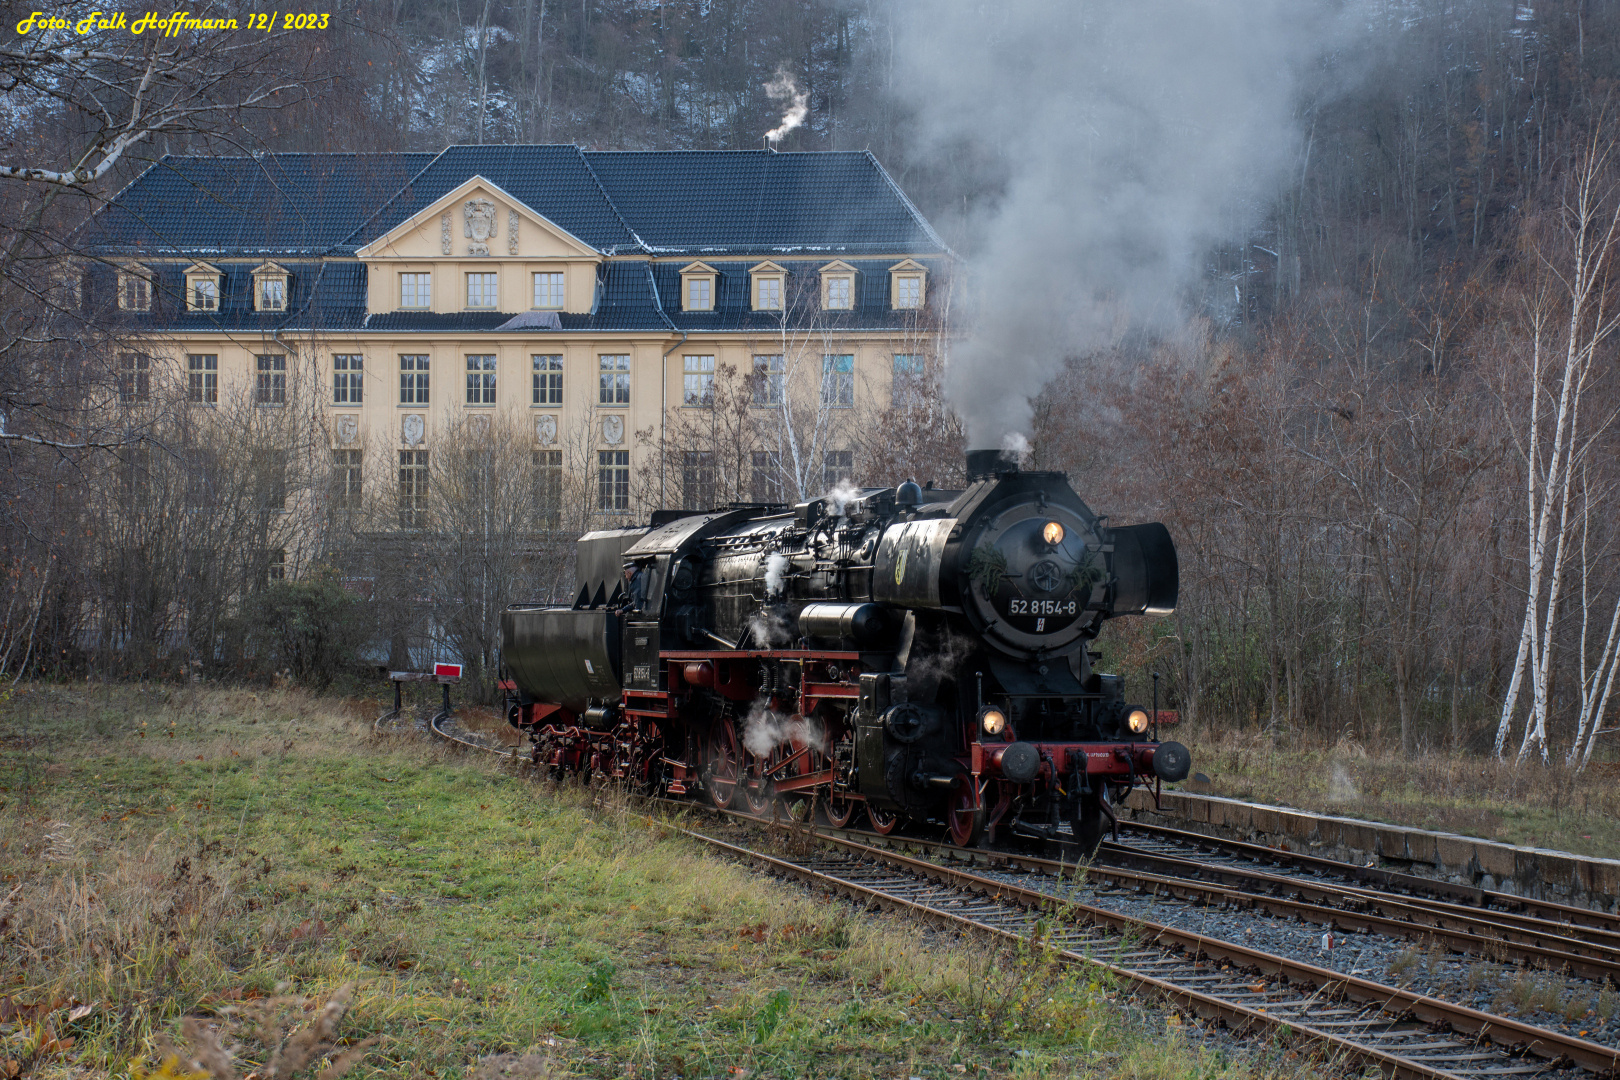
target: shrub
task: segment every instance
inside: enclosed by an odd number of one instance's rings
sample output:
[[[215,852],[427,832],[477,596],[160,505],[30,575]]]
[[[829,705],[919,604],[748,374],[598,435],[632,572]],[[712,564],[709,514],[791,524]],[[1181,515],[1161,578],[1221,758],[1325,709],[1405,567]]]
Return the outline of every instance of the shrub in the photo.
[[[366,644],[371,629],[368,614],[359,598],[344,589],[335,569],[320,566],[302,580],[277,582],[245,598],[238,613],[245,653],[260,672],[287,671],[296,682],[317,690],[327,689],[339,673],[357,666],[357,651]]]

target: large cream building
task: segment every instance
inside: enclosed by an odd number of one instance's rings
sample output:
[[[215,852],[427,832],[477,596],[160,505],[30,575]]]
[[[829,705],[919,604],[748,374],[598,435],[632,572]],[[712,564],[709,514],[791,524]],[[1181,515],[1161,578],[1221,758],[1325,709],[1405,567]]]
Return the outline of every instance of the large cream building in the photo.
[[[588,152],[569,146],[453,146],[437,154],[166,157],[125,188],[90,224],[88,239],[103,287],[113,288],[130,336],[177,374],[190,409],[207,410],[235,393],[266,409],[286,406],[295,386],[314,386],[338,476],[350,470],[355,488],[399,498],[401,523],[412,524],[415,479],[445,435],[473,416],[497,415],[532,432],[536,462],[588,470],[598,512],[629,512],[631,472],[661,449],[671,417],[708,406],[716,370],[748,374],[755,407],[769,412],[804,382],[814,411],[848,410],[849,419],[888,406],[925,360],[950,252],[870,153]],[[808,445],[795,438],[799,487],[834,481],[851,467],[848,426],[822,424]],[[674,506],[694,498],[661,453],[655,501]],[[765,476],[762,495],[792,497],[794,486]],[[753,460],[781,468],[780,451],[765,447]]]

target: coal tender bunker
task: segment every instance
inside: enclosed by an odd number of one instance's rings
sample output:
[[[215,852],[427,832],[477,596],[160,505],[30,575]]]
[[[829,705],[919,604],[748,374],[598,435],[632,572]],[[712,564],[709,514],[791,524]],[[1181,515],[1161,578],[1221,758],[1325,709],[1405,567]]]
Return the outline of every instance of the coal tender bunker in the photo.
[[[588,533],[578,542],[578,598],[572,606],[513,606],[503,614],[508,719],[528,735],[539,767],[622,779],[654,793],[705,796],[717,806],[816,813],[840,828],[862,814],[879,833],[909,824],[943,823],[958,845],[1006,834],[1055,838],[1066,821],[1090,851],[1113,820],[1111,807],[1131,786],[1184,779],[1191,756],[1177,741],[1159,742],[1145,701],[1126,701],[1119,677],[1094,671],[1089,645],[1110,617],[1172,612],[1179,591],[1176,548],[1162,523],[1106,527],[1057,472],[1021,471],[997,450],[969,453],[967,489],[850,488],[793,507],[752,505],[704,513],[657,512],[647,527]]]

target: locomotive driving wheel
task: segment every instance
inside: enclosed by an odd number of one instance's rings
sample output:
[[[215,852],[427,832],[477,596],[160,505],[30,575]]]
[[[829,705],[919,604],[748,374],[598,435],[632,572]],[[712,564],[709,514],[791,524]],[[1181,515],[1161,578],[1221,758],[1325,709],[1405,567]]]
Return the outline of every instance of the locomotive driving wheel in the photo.
[[[735,800],[741,774],[741,755],[735,730],[729,719],[722,719],[714,728],[709,748],[710,758],[710,773],[707,786],[712,803],[719,809],[729,809]]]
[[[844,828],[848,826],[860,805],[858,801],[850,797],[847,792],[836,787],[829,790],[823,805],[827,823],[835,828]]]
[[[756,778],[758,786],[746,781],[743,789],[745,802],[750,812],[756,816],[763,817],[769,816],[775,799],[769,780],[762,775]]]
[[[898,812],[880,809],[869,802],[867,807],[868,818],[874,831],[881,835],[890,835],[897,827],[901,818]]]
[[[973,847],[979,844],[984,834],[986,817],[986,809],[975,784],[969,780],[952,792],[948,801],[946,815],[951,842],[960,847]]]

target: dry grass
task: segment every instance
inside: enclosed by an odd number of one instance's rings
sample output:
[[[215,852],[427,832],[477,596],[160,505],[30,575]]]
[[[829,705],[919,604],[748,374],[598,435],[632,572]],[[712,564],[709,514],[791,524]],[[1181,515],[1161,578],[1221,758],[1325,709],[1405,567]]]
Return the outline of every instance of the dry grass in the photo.
[[[1608,857],[1620,848],[1620,790],[1604,764],[1579,773],[1561,766],[1522,765],[1432,747],[1408,758],[1395,746],[1362,744],[1347,738],[1332,743],[1314,742],[1305,734],[1226,731],[1191,731],[1181,734],[1193,751],[1194,769],[1211,777],[1211,794],[1379,820],[1502,841]]]
[[[325,701],[294,692],[34,687],[0,711],[0,1072],[42,1077],[388,1077],[957,1076],[1090,1076],[1103,1069],[1174,1080],[1243,1080],[1311,1071],[1308,1060],[1242,1061],[1197,1052],[1173,1069],[1162,1017],[1028,948],[999,951],[851,909],[719,859],[610,794],[519,781],[496,765],[410,736],[374,739],[369,725],[385,703]]]

